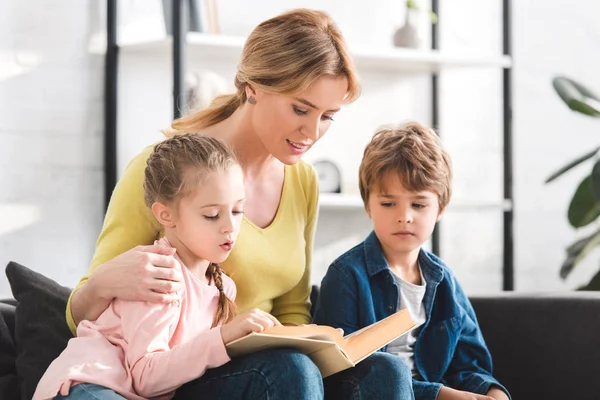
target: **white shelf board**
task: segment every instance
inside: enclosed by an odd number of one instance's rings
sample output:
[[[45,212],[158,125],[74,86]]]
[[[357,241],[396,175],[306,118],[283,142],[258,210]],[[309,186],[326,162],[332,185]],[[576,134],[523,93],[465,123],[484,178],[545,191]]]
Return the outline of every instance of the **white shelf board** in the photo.
[[[353,196],[340,194],[320,193],[319,198],[319,205],[321,209],[354,209],[359,210],[364,208],[363,202],[360,196]]]
[[[369,70],[410,73],[436,73],[448,68],[483,67],[510,68],[513,60],[508,56],[487,56],[448,54],[438,51],[397,48],[379,49],[354,49],[353,54],[357,67],[362,70]],[[187,57],[192,60],[197,57],[209,59],[238,61],[245,41],[245,37],[196,33],[187,33]],[[159,54],[164,53],[171,48],[171,37],[164,39],[144,42],[136,41],[121,40],[119,44],[122,50],[131,53]]]
[[[346,210],[350,209],[359,210],[364,210],[363,202],[360,196],[338,194],[320,193],[319,203],[320,209],[341,210]],[[451,201],[448,211],[472,211],[497,210],[510,211],[512,208],[512,202],[509,200],[504,200],[500,202],[489,202],[465,201],[457,200],[455,201]]]

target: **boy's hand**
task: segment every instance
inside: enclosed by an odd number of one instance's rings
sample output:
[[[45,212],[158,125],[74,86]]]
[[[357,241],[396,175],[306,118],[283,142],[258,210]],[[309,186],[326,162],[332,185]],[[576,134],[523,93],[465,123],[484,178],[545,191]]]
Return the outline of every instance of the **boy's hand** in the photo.
[[[487,393],[487,397],[488,396],[496,400],[509,400],[509,399],[505,392],[500,389],[501,388],[496,387],[492,387]]]
[[[493,400],[495,399],[486,395],[482,395],[469,392],[456,390],[445,386],[443,386],[438,393],[437,400]],[[488,394],[492,391],[490,390]]]

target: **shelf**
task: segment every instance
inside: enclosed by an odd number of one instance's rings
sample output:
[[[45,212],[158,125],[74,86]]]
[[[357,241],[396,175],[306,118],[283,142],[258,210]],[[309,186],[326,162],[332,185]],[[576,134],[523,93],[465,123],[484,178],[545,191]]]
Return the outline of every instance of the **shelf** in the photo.
[[[484,67],[509,68],[513,65],[511,58],[507,56],[486,56],[447,54],[439,51],[391,48],[378,50],[366,49],[356,49],[352,52],[357,66],[361,70],[413,73],[436,73],[448,68],[479,68]],[[186,37],[188,58],[192,59],[197,57],[201,59],[238,61],[245,41],[243,37],[194,33],[188,33]],[[160,40],[143,42],[122,40],[120,44],[122,51],[133,53],[148,54],[166,52],[171,46],[171,37]]]
[[[319,203],[321,209],[334,210],[364,210],[363,202],[360,196],[356,196],[336,194],[321,193]],[[448,211],[474,211],[495,210],[512,211],[512,202],[509,200],[505,200],[497,203],[491,202],[469,202],[457,200],[458,201],[451,201]]]
[[[321,209],[333,209],[331,210],[340,209],[349,209],[364,210],[364,205],[361,196],[354,196],[338,194],[320,193],[319,198],[319,205]]]

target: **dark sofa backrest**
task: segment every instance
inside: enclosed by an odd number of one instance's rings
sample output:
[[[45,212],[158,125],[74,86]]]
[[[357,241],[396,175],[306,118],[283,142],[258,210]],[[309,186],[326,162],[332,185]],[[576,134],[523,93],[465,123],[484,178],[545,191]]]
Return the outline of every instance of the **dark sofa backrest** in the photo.
[[[490,296],[478,296],[470,298],[487,344],[493,359],[495,377],[508,388],[514,400],[528,399],[535,400],[600,400],[600,391],[597,387],[600,368],[600,293],[590,292],[572,292],[552,294],[524,294],[512,292],[505,292]],[[311,295],[313,309],[318,298],[319,288],[314,286]]]
[[[471,301],[474,307],[484,336],[493,358],[495,377],[509,389],[515,400],[526,399],[595,400],[600,398],[600,392],[597,385],[600,368],[600,293],[569,292],[569,293],[548,295],[503,294],[493,297],[472,297]]]

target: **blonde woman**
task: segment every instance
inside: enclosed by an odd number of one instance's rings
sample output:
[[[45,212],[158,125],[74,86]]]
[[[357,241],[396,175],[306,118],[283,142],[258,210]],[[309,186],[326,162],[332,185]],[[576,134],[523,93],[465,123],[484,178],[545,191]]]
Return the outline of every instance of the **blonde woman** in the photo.
[[[300,158],[327,132],[341,106],[358,98],[360,88],[352,60],[341,33],[329,16],[319,11],[300,9],[282,14],[259,24],[247,39],[235,78],[236,93],[217,97],[208,109],[183,117],[173,123],[171,134],[198,132],[217,138],[233,149],[245,172],[246,204],[238,241],[222,268],[235,281],[237,288],[236,304],[241,312],[257,308],[269,313],[282,323],[295,325],[309,323],[310,261],[318,211],[318,182],[314,170]],[[144,203],[144,168],[153,148],[149,147],[132,160],[114,191],[97,244],[90,270],[71,295],[66,314],[72,331],[81,320],[96,320],[114,298],[128,300],[169,303],[178,300],[182,277],[172,250],[151,244],[161,235],[161,228]],[[247,398],[257,386],[265,387],[270,399],[310,397],[316,392],[323,394],[323,383],[317,367],[303,354],[282,350],[236,359],[224,366],[212,369],[201,378],[185,385],[177,391],[176,398],[218,397]],[[373,366],[366,360],[355,372],[360,375],[358,390],[378,391],[373,386],[383,378],[388,368],[384,365]],[[385,390],[397,380],[397,372],[390,372],[391,376],[382,390],[380,398],[391,398]],[[334,378],[329,386],[338,384]]]

